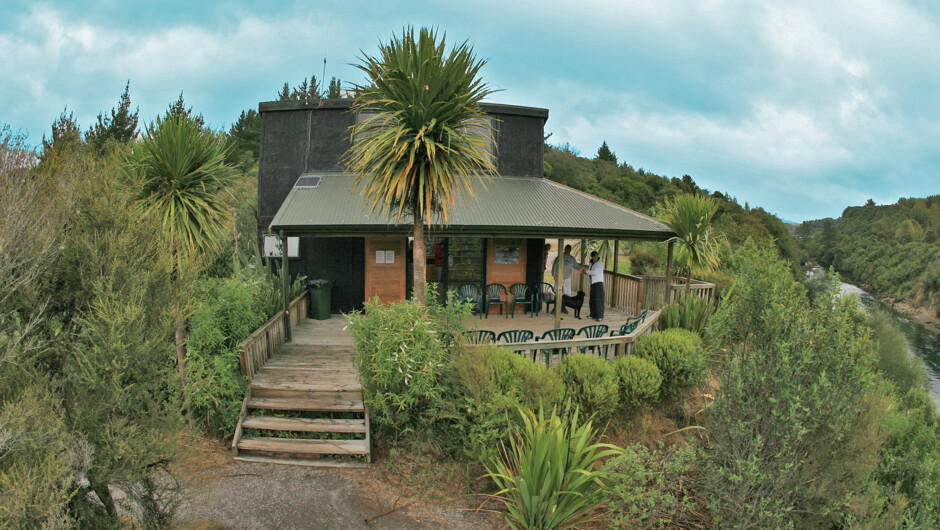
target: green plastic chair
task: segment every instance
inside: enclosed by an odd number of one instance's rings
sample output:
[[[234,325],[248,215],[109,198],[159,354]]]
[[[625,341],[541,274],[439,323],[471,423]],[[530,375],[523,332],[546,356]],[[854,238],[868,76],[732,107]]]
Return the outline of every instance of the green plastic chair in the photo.
[[[551,341],[560,340],[570,340],[574,338],[575,334],[575,330],[572,328],[558,328],[546,331],[541,337],[535,340],[547,340]],[[568,348],[548,348],[539,350],[544,356],[546,365],[548,366],[552,355],[559,354],[563,357],[565,355],[570,352]]]
[[[471,304],[471,311],[475,308],[482,319],[483,311],[483,300],[482,293],[478,285],[472,284],[463,284],[457,287],[458,298],[466,303]]]
[[[628,317],[625,323],[621,326],[619,330],[614,330],[611,332],[611,336],[622,336],[627,335],[635,331],[641,322],[641,317]]]
[[[503,341],[506,343],[513,343],[526,342],[532,340],[534,333],[530,330],[515,329],[502,332],[495,338],[497,342]]]
[[[468,341],[472,344],[477,344],[496,343],[497,339],[495,332],[488,330],[478,330],[474,331],[471,331],[466,334]]]
[[[536,301],[531,294],[529,286],[528,286],[523,283],[512,284],[509,290],[512,295],[512,304],[510,314],[514,319],[514,313],[516,305],[522,305],[524,311],[527,306],[531,317],[535,317],[535,305]]]
[[[577,334],[578,336],[583,335],[587,338],[599,338],[604,336],[608,330],[608,326],[603,324],[598,324],[594,325],[589,325],[581,328]],[[590,347],[591,353],[596,353],[598,346],[579,347],[581,353],[585,353],[586,349]],[[605,355],[606,353],[606,347],[605,349]]]
[[[500,314],[503,315],[503,308],[506,307],[506,318],[508,318],[509,309],[508,298],[508,294],[505,287],[500,284],[495,283],[486,285],[484,290],[486,295],[484,300],[483,311],[484,316],[488,318],[489,309],[491,305],[500,305]]]
[[[536,307],[536,313],[541,312],[542,303],[544,302],[546,311],[549,311],[549,306],[554,306],[556,298],[555,295],[555,288],[553,285],[546,282],[538,282],[532,286],[533,293],[537,296]]]

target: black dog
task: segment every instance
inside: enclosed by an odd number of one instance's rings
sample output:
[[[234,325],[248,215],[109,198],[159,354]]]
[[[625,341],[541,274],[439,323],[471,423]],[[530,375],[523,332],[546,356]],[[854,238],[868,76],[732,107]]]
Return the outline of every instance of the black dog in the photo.
[[[562,302],[563,312],[567,312],[567,308],[571,307],[574,311],[574,315],[576,319],[581,319],[580,314],[584,301],[585,293],[579,290],[575,296],[562,295]]]

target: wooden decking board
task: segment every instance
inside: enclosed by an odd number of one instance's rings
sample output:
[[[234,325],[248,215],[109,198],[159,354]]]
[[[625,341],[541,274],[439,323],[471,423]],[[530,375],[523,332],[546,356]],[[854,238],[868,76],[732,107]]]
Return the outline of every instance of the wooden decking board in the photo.
[[[362,392],[362,387],[358,382],[354,381],[341,382],[336,380],[324,381],[309,381],[283,380],[281,381],[259,382],[254,381],[250,384],[255,396],[254,391],[274,390],[289,391],[293,391],[302,393],[319,392],[327,393],[338,392]]]
[[[342,403],[354,401],[362,402],[362,389],[329,391],[330,392],[318,391],[304,392],[295,390],[271,388],[258,388],[252,387],[252,396],[258,398],[303,400],[319,402],[323,402],[328,401]]]
[[[364,455],[369,453],[368,445],[365,440],[327,440],[291,439],[260,437],[243,437],[238,445],[239,451],[258,451],[275,453],[298,454],[324,454],[347,455]]]
[[[351,468],[367,468],[371,466],[366,462],[361,460],[348,458],[340,460],[321,458],[309,459],[287,458],[280,458],[251,455],[240,455],[235,457],[235,460],[258,463],[282,465],[294,465],[310,467]]]
[[[365,409],[361,400],[308,399],[286,398],[262,398],[250,397],[247,405],[249,409],[283,410],[310,411],[362,412]]]
[[[366,433],[365,419],[335,419],[325,418],[321,419],[299,418],[283,418],[267,416],[248,416],[242,423],[243,428],[285,431],[308,432],[353,433]]]

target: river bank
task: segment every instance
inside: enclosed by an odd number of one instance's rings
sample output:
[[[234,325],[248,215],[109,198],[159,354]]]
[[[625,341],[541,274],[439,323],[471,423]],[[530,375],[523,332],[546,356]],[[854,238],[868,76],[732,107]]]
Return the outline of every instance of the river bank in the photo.
[[[917,323],[936,331],[940,331],[940,319],[935,311],[929,308],[915,306],[907,301],[894,299],[893,297],[884,296],[879,297],[880,301],[890,307],[897,312]]]

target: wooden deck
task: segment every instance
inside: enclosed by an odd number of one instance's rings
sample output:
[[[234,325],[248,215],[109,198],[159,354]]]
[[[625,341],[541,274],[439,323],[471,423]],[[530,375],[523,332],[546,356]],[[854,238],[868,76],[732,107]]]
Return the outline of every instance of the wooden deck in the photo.
[[[326,321],[302,319],[292,326],[292,341],[281,343],[273,354],[258,365],[253,374],[233,443],[233,449],[236,459],[254,461],[307,465],[362,465],[371,460],[368,417],[352,356],[352,338],[343,329],[345,319],[338,315]]]

